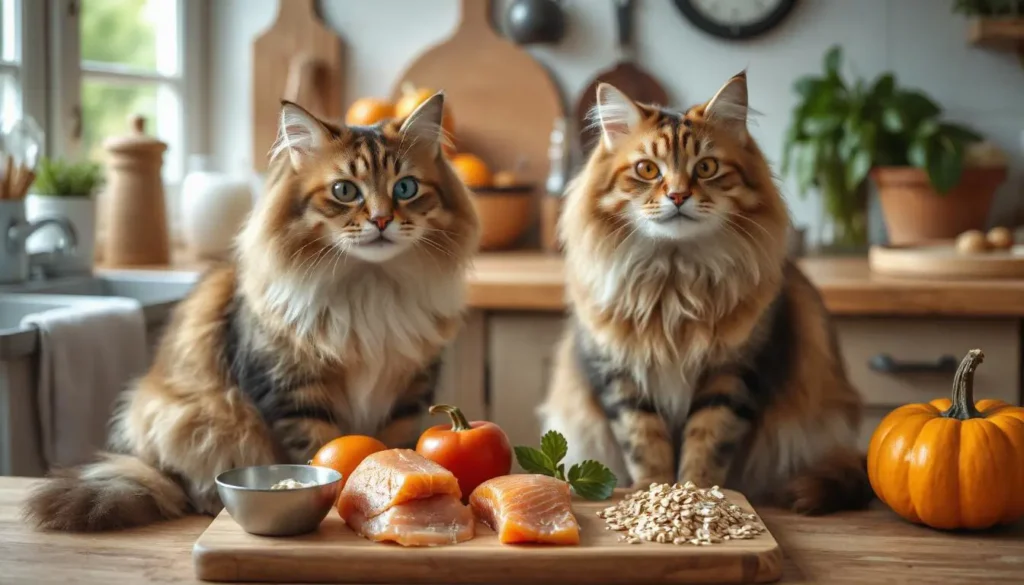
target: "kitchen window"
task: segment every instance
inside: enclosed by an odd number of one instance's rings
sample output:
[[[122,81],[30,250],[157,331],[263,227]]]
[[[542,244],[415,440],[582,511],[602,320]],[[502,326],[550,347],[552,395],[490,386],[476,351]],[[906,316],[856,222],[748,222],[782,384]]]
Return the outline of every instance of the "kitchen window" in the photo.
[[[44,55],[45,41],[38,35],[26,35],[25,31],[42,30],[44,15],[42,3],[23,0],[0,0],[0,120],[7,125],[27,114],[33,117],[42,127],[45,123],[45,102],[43,95],[46,81]]]
[[[128,133],[130,116],[140,115],[145,118],[146,132],[168,143],[162,174],[171,200],[185,172],[185,162],[190,153],[201,152],[204,125],[200,83],[205,0],[51,0],[51,44],[57,59],[51,94],[53,100],[51,152],[65,156],[87,158],[101,163],[104,158],[103,142],[109,137]]]

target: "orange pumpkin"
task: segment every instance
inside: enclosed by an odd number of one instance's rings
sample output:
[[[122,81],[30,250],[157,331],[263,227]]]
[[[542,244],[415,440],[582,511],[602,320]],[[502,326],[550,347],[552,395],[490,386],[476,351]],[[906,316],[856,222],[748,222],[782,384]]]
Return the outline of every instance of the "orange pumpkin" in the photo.
[[[376,98],[369,97],[365,97],[356,100],[346,112],[345,123],[348,125],[371,125],[375,124],[381,120],[395,117],[395,109],[394,105],[387,101]]]
[[[490,187],[493,183],[493,179],[492,172],[483,160],[474,155],[466,153],[460,153],[451,158],[451,164],[456,174],[468,188],[479,188]]]
[[[395,104],[395,118],[403,118],[409,115],[421,104],[437,92],[429,88],[419,88],[409,83],[404,83],[401,88],[402,94]],[[450,157],[454,155],[456,151],[454,144],[455,136],[454,120],[449,105],[446,100],[442,117],[442,127],[446,134],[447,139],[442,146],[444,153]]]
[[[982,351],[974,348],[964,358],[955,375],[951,399],[937,399],[928,403],[903,405],[886,416],[873,434],[868,451],[868,475],[875,494],[898,514],[910,521],[941,529],[981,529],[1012,522],[1024,516],[1024,409],[998,400],[974,401],[973,386],[975,369],[984,360]]]

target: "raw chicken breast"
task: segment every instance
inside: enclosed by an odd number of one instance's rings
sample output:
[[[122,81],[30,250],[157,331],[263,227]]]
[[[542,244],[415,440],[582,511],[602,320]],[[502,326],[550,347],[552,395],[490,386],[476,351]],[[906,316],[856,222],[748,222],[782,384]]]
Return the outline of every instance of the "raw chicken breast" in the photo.
[[[414,500],[440,495],[449,495],[461,500],[462,495],[456,477],[442,466],[409,449],[391,449],[369,455],[355,469],[346,482],[338,501],[338,509],[341,516],[350,524],[349,519],[356,511],[366,518],[373,518],[392,507]]]
[[[497,532],[501,543],[524,543],[579,544],[579,526],[572,512],[570,486],[565,482],[552,477],[530,474],[518,474],[498,477],[487,481],[477,487],[470,496],[469,503],[476,516]]]
[[[347,522],[354,531],[367,539],[380,542],[389,541],[405,546],[433,546],[454,544],[472,539],[475,531],[475,519],[471,510],[456,497],[449,495],[440,495],[424,499],[420,499],[399,504],[376,516],[368,519],[357,511],[353,512]]]

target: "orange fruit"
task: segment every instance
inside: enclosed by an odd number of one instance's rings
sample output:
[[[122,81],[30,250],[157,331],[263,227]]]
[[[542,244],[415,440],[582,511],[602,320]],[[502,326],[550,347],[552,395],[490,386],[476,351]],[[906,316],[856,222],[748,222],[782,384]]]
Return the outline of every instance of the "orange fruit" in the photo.
[[[395,118],[403,118],[409,115],[421,104],[436,93],[436,90],[428,88],[419,88],[407,83],[402,85],[402,94],[395,104]],[[450,156],[455,154],[454,139],[455,126],[451,110],[446,100],[442,117],[442,127],[452,145],[446,144],[443,147],[444,152]]]
[[[393,104],[387,101],[381,99],[370,97],[365,97],[356,100],[349,108],[345,117],[345,123],[348,125],[372,125],[383,119],[395,117],[395,108]]]
[[[478,157],[474,155],[466,153],[461,153],[451,157],[451,163],[458,177],[470,188],[479,188],[488,187],[493,184],[493,179],[491,171],[487,165]]]
[[[349,435],[336,438],[322,446],[317,452],[311,461],[311,465],[330,468],[335,470],[342,474],[341,488],[345,484],[353,471],[367,456],[380,451],[387,450],[387,446],[377,439],[362,435]]]

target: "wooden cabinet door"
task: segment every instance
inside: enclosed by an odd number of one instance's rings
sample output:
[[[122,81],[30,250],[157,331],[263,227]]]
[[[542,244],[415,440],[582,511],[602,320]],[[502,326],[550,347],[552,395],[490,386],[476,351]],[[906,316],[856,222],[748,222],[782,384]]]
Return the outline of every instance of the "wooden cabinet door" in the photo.
[[[1019,404],[1021,397],[1020,378],[1021,350],[1019,321],[1011,319],[898,318],[843,317],[835,319],[839,345],[851,382],[863,397],[865,408],[860,434],[860,446],[866,448],[874,430],[888,412],[903,404],[929,401],[936,398],[949,396],[954,376],[952,370],[970,349],[979,348],[985,352],[985,362],[977,371],[975,378],[975,399],[993,398]]]

